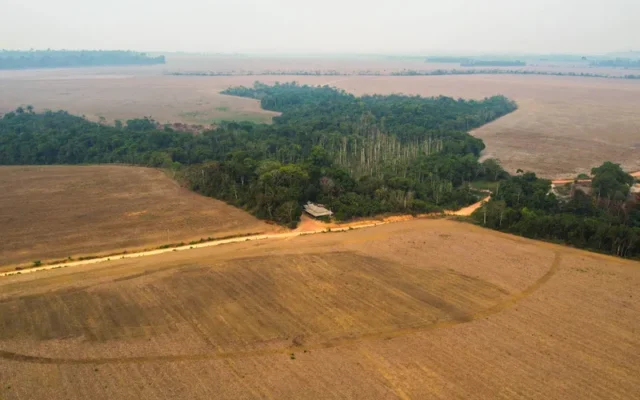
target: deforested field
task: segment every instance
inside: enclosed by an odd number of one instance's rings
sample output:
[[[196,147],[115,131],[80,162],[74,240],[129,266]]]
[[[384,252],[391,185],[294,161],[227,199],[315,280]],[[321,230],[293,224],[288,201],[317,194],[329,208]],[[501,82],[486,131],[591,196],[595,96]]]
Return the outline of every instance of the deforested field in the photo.
[[[38,109],[63,109],[96,120],[103,118],[109,122],[145,116],[150,116],[163,123],[178,122],[208,126],[224,120],[246,120],[256,122],[269,122],[277,113],[262,110],[256,100],[220,95],[220,91],[234,85],[251,85],[257,80],[267,83],[296,81],[303,83],[335,86],[356,94],[380,94],[399,93],[432,96],[443,95],[474,99],[501,93],[517,101],[519,110],[473,132],[488,145],[484,156],[498,158],[510,173],[514,173],[517,169],[532,170],[547,178],[573,177],[609,160],[620,164],[629,171],[640,171],[640,113],[640,81],[634,80],[548,76],[494,75],[413,77],[407,76],[230,76],[208,77],[163,75],[173,71],[238,71],[259,73],[266,71],[322,71],[335,70],[342,73],[372,72],[386,74],[407,69],[451,68],[446,65],[396,60],[332,58],[323,59],[227,57],[173,57],[163,66],[17,71],[0,72],[0,113],[10,111],[20,105],[32,104]],[[539,68],[553,72],[582,72],[618,74],[625,70],[581,69],[575,66]]]
[[[640,263],[519,238],[448,220],[415,220],[358,230],[234,244],[8,277],[0,279],[0,395],[1,399],[130,399],[153,398],[192,399],[310,399],[341,398],[374,399],[552,399],[631,399],[640,391],[640,305],[636,290],[640,284]]]
[[[204,238],[263,232],[273,228],[245,212],[220,201],[198,195],[181,187],[161,171],[149,168],[99,165],[95,166],[0,166],[0,267],[42,261],[118,252]]]

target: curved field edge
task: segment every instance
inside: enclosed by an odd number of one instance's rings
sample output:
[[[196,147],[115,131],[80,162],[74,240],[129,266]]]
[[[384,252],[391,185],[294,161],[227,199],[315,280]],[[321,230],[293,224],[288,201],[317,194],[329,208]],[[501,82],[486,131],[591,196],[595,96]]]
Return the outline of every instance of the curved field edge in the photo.
[[[0,349],[0,358],[13,361],[41,364],[88,364],[93,365],[155,362],[169,362],[192,361],[212,359],[231,359],[260,356],[271,354],[291,354],[303,347],[305,351],[333,348],[356,343],[367,340],[387,340],[407,335],[439,329],[449,328],[457,325],[471,322],[478,319],[489,317],[515,305],[519,301],[532,294],[557,273],[561,255],[556,253],[552,264],[544,275],[523,291],[512,295],[502,302],[463,319],[446,320],[404,329],[385,331],[353,336],[332,338],[325,342],[308,345],[295,345],[274,349],[239,352],[221,352],[204,354],[165,355],[104,358],[92,358],[80,359],[47,357],[15,353]]]
[[[572,399],[631,398],[640,386],[635,367],[638,361],[637,304],[635,288],[640,280],[640,263],[623,260],[513,236],[446,220],[416,220],[348,232],[236,244],[96,265],[85,269],[56,270],[48,274],[23,275],[0,280],[0,348],[6,358],[0,357],[1,394],[8,398],[85,398],[90,395],[122,398],[164,396],[179,389],[182,398],[239,398],[239,393],[258,398],[324,398],[332,395],[354,398],[522,398],[541,399],[557,397]],[[224,381],[225,385],[201,384]]]
[[[449,270],[428,263],[423,266],[419,263],[407,266],[397,263],[396,258],[411,260],[401,254],[407,251],[425,251],[412,244],[423,229],[433,228],[443,231],[426,239],[431,242],[428,247],[450,240],[449,236],[470,235],[476,242],[481,231],[469,226],[460,226],[452,221],[415,221],[377,227],[361,231],[347,231],[338,236],[328,235],[282,238],[287,242],[275,241],[269,242],[270,248],[285,250],[283,255],[257,256],[263,252],[257,242],[244,242],[218,249],[200,249],[212,255],[224,252],[222,259],[213,258],[216,267],[178,267],[182,263],[164,260],[161,267],[156,267],[141,274],[121,270],[109,275],[111,281],[105,289],[100,289],[105,283],[94,286],[88,281],[89,286],[84,289],[58,292],[47,292],[35,296],[8,297],[0,301],[0,307],[5,308],[9,306],[14,310],[20,304],[39,303],[51,295],[60,294],[67,307],[72,307],[70,301],[83,292],[101,298],[112,290],[102,293],[107,287],[119,290],[137,282],[143,286],[136,285],[131,289],[135,292],[154,282],[172,287],[183,285],[182,281],[193,274],[193,279],[202,280],[219,270],[223,274],[216,278],[215,286],[224,289],[237,278],[249,285],[258,277],[270,270],[275,277],[304,261],[303,273],[274,293],[261,292],[267,305],[271,296],[287,295],[279,290],[294,290],[293,296],[305,293],[292,288],[299,285],[316,284],[314,280],[306,282],[306,275],[314,276],[322,286],[337,278],[328,278],[338,272],[352,276],[344,282],[341,277],[333,283],[339,291],[347,290],[350,286],[363,280],[376,287],[379,283],[389,287],[388,299],[401,310],[409,304],[422,305],[423,310],[415,309],[411,312],[414,316],[405,321],[401,319],[391,325],[400,324],[395,328],[384,327],[389,321],[378,328],[375,324],[368,328],[358,330],[347,335],[333,335],[331,329],[325,333],[306,333],[310,338],[293,340],[293,344],[269,346],[248,351],[224,351],[224,346],[217,351],[198,354],[188,354],[107,358],[63,359],[14,354],[5,348],[0,356],[18,361],[42,363],[92,363],[96,364],[179,361],[222,358],[238,358],[294,351],[301,348],[312,350],[342,346],[366,340],[388,339],[435,329],[446,328],[488,317],[512,306],[538,289],[556,273],[561,259],[559,251],[552,251],[548,259],[549,265],[536,266],[529,283],[523,282],[517,285],[524,287],[519,290],[507,289],[496,283],[490,283],[481,278],[468,275],[468,271]],[[38,334],[52,335],[73,336],[96,328],[74,332],[78,328],[58,326],[51,331],[37,328]],[[401,248],[385,255],[386,251],[375,251],[365,256],[362,251],[377,243]],[[33,327],[19,323],[0,335],[5,340],[13,337],[15,329],[26,329],[34,335]],[[296,247],[296,241],[303,243],[317,242],[316,246],[299,254],[289,252]],[[367,300],[360,305],[352,305],[344,310],[348,313],[355,313],[354,318],[364,318],[358,314],[361,307],[370,307]],[[196,281],[189,277],[183,289],[205,294],[194,285]],[[171,257],[175,259],[199,257],[195,251],[187,253],[174,253]],[[347,244],[346,248],[327,252],[336,239]],[[251,250],[246,257],[244,252],[234,251],[232,247],[239,247]],[[168,294],[167,301],[188,301]],[[123,304],[117,307],[123,312],[132,305]],[[391,242],[379,235],[396,235]],[[79,310],[73,313],[80,319],[86,311]],[[32,311],[26,311],[25,318],[36,318]],[[352,271],[347,267],[351,263],[358,265],[358,269]],[[247,309],[249,319],[260,318]],[[50,304],[48,312],[56,312],[57,306]],[[89,277],[94,274],[90,269],[81,273]],[[470,297],[466,300],[458,299],[460,293]],[[504,238],[495,235],[496,242],[504,242]],[[299,314],[295,306],[291,305],[291,313]],[[36,282],[42,278],[36,274],[31,282]],[[5,315],[2,324],[6,325],[9,317]],[[373,296],[365,291],[362,295],[366,298]],[[154,264],[154,259],[150,257],[146,263]],[[264,266],[256,265],[255,261],[263,261]],[[478,231],[471,233],[465,232],[466,228]],[[514,256],[521,252],[509,250]],[[53,275],[44,280],[56,280]],[[214,329],[204,325],[199,329]],[[118,328],[120,322],[108,329]],[[140,261],[129,260],[134,265]],[[99,336],[89,341],[101,340]],[[411,310],[415,306],[411,305],[406,310]],[[340,296],[338,292],[329,296]],[[244,302],[240,296],[236,301]],[[506,264],[499,262],[502,269]],[[305,300],[302,304],[312,304]],[[200,313],[194,308],[191,312]],[[203,319],[199,316],[194,322]],[[51,300],[55,304],[60,300]],[[139,312],[148,312],[143,308]],[[457,295],[450,290],[457,290]]]

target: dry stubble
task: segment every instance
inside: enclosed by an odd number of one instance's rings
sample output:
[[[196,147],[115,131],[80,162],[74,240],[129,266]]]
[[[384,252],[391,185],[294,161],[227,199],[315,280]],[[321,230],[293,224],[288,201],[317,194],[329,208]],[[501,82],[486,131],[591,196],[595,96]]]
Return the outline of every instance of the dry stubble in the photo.
[[[251,242],[173,253],[164,256],[112,262],[89,267],[11,277],[0,281],[0,373],[4,386],[0,394],[8,398],[275,398],[538,398],[615,399],[632,398],[640,389],[638,377],[638,301],[634,295],[640,280],[640,264],[487,231],[470,225],[440,220],[415,220],[368,229],[263,242]]]

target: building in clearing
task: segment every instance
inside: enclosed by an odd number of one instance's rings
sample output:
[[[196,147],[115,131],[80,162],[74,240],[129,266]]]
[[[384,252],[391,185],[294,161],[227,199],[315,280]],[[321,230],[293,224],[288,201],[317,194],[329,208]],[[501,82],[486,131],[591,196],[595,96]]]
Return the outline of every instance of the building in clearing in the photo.
[[[329,210],[322,205],[309,202],[304,206],[304,211],[308,214],[316,218],[321,217],[331,217],[333,214],[333,212]]]

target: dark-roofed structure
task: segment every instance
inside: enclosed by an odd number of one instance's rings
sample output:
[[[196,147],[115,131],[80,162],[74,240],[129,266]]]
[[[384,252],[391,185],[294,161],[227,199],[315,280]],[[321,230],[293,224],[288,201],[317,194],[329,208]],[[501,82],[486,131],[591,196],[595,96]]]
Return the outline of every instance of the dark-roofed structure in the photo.
[[[322,205],[309,202],[304,206],[304,211],[310,215],[317,218],[320,217],[329,217],[333,215],[333,212],[329,210]]]

